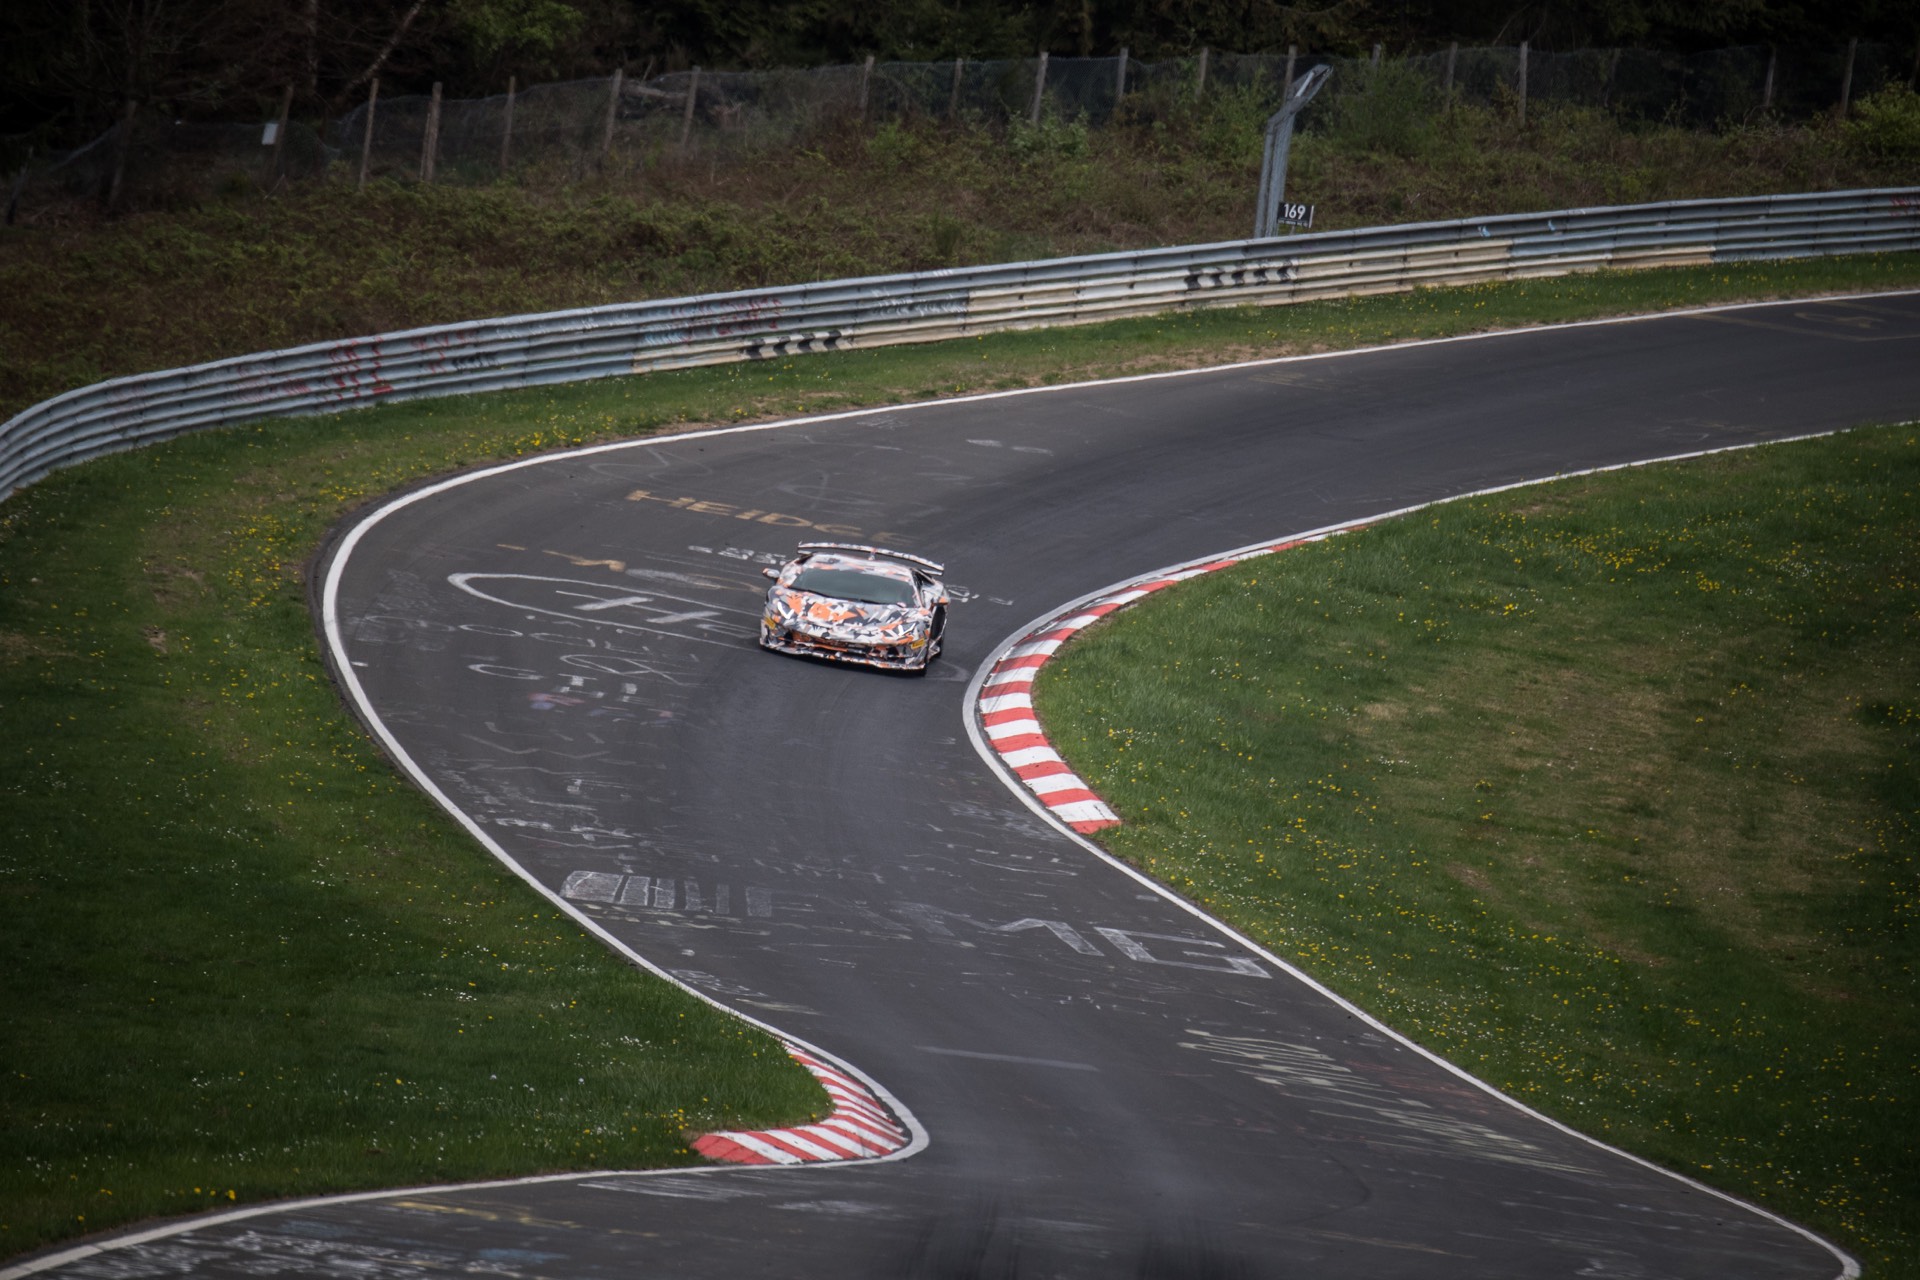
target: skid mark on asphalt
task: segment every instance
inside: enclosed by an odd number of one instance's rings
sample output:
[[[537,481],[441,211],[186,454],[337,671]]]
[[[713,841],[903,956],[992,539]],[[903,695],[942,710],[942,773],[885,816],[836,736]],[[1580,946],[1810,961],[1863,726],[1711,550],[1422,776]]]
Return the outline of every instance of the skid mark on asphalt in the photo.
[[[1220,1034],[1190,1029],[1179,1047],[1204,1053],[1210,1061],[1228,1066],[1305,1104],[1313,1115],[1373,1147],[1434,1156],[1452,1156],[1595,1177],[1594,1167],[1456,1114],[1445,1114],[1408,1093],[1398,1079],[1376,1078],[1336,1061],[1331,1055],[1308,1044],[1263,1037]],[[1462,1090],[1459,1100],[1474,1101]]]

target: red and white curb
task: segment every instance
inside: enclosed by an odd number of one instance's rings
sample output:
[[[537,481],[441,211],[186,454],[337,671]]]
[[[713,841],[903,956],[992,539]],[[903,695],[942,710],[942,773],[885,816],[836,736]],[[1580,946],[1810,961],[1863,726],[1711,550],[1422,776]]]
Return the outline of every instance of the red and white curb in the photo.
[[[788,1165],[855,1160],[887,1155],[906,1147],[912,1136],[872,1090],[849,1074],[788,1043],[787,1052],[819,1080],[835,1106],[831,1115],[820,1123],[784,1129],[745,1132],[723,1131],[700,1135],[690,1143],[695,1150],[718,1162],[756,1165]]]
[[[1011,643],[978,689],[975,710],[983,737],[1007,768],[1055,818],[1083,834],[1121,825],[1120,819],[1066,763],[1046,737],[1034,711],[1030,690],[1039,671],[1070,638],[1083,628],[1151,594],[1185,580],[1231,567],[1244,561],[1324,539],[1360,525],[1290,539],[1236,552],[1223,558],[1138,580],[1078,605],[1038,625]]]

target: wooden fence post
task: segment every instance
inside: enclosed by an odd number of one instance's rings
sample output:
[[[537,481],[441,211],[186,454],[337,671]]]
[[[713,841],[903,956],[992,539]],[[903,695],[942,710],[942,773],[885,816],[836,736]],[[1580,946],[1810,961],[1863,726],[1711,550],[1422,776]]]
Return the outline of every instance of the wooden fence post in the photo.
[[[508,172],[510,160],[510,148],[513,126],[517,77],[510,75],[505,104],[499,166],[502,176]]]
[[[30,146],[20,169],[10,188],[4,218],[4,225],[10,226],[15,225],[19,205],[30,175],[32,162],[34,157],[34,149]]]
[[[870,53],[864,59],[859,80],[857,113],[862,122],[866,119],[868,112],[870,81],[875,62],[875,55]]]
[[[949,124],[954,123],[957,119],[964,64],[964,58],[956,57],[954,64],[949,105],[947,116]]]
[[[363,191],[368,178],[371,144],[374,131],[374,121],[379,85],[379,79],[376,75],[370,81],[363,133],[363,141],[356,190]]]
[[[1843,119],[1849,111],[1852,86],[1858,42],[1858,37],[1849,39],[1838,112]]]
[[[1040,120],[1049,54],[1043,49],[1038,52],[1036,70],[1035,89],[1030,111],[1030,125],[1037,127]]]
[[[608,105],[605,119],[601,152],[602,164],[610,158],[619,106],[621,99],[624,69],[617,66],[611,77]]]
[[[114,165],[105,194],[105,207],[111,211],[117,204],[122,188],[127,158],[131,149],[137,105],[137,101],[130,98],[126,105],[122,120],[120,135],[116,142]]]
[[[1519,47],[1518,90],[1518,117],[1520,127],[1524,128],[1526,124],[1528,87],[1529,41],[1523,40]]]
[[[437,155],[438,138],[443,85],[435,81],[432,88],[428,114],[423,139],[420,169],[420,181],[429,185],[434,181]]]
[[[294,96],[294,86],[289,84],[284,91],[282,104],[277,117],[269,169],[269,180],[277,180],[281,174],[281,168],[286,134],[289,122],[291,104]]]
[[[694,117],[701,70],[696,64],[691,70],[683,119],[683,128],[678,149],[684,154],[688,146]]]

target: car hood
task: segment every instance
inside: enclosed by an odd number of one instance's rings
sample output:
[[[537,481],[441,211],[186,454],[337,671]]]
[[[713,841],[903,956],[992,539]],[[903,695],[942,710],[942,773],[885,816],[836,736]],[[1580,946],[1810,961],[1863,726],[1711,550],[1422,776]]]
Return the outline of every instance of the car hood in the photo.
[[[769,595],[769,608],[786,624],[809,634],[839,640],[866,643],[883,643],[910,638],[924,630],[930,617],[929,611],[914,605],[868,604],[821,596],[777,586]]]

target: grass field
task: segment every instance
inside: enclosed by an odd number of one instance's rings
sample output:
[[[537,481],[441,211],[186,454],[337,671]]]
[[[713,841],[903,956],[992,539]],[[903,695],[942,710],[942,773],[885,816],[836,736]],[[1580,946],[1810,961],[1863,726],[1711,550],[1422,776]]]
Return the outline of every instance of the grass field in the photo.
[[[793,1120],[821,1106],[818,1090],[764,1040],[619,963],[486,857],[396,777],[340,707],[319,663],[305,596],[308,562],[328,527],[358,505],[415,479],[500,458],[674,428],[1046,382],[1729,299],[1920,284],[1920,259],[1913,255],[1572,278],[1255,311],[1209,312],[928,347],[848,353],[363,411],[210,433],[61,472],[0,504],[0,782],[10,829],[0,852],[0,1148],[20,1157],[0,1165],[0,1254],[158,1214],[289,1195],[547,1170],[685,1161],[681,1128]]]
[[[1241,565],[1159,594],[1087,632],[1044,669],[1036,701],[1056,745],[1126,821],[1101,840],[1396,1027],[1523,1101],[1586,1131],[1817,1227],[1859,1254],[1871,1276],[1920,1276],[1920,1129],[1916,1129],[1916,909],[1920,909],[1920,429],[1909,425],[1539,486],[1451,505]]]

